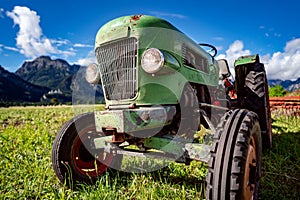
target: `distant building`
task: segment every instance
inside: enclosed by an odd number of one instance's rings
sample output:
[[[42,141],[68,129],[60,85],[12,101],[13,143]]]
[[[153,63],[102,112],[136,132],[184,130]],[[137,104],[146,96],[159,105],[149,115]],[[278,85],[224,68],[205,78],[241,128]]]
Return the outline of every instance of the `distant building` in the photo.
[[[63,94],[61,90],[59,89],[55,90],[51,90],[47,93],[51,95],[52,94]]]

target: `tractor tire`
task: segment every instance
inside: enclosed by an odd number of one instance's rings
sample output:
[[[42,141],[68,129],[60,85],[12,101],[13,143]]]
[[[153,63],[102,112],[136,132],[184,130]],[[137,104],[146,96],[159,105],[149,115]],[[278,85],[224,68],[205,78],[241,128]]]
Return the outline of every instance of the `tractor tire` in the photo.
[[[103,133],[96,132],[95,124],[94,115],[93,113],[85,113],[77,116],[65,123],[59,131],[54,141],[52,151],[52,163],[54,171],[61,183],[65,184],[72,188],[77,182],[94,183],[97,177],[106,172],[112,162],[114,158],[113,154],[109,154],[102,152],[93,150],[94,145],[93,140],[94,138],[103,136],[105,134]],[[91,152],[96,152],[95,154]]]
[[[184,88],[179,104],[180,108],[180,120],[176,120],[179,121],[177,133],[180,136],[186,139],[187,143],[193,141],[195,132],[199,129],[200,125],[199,103],[198,101],[197,94],[196,90],[194,88],[191,84],[187,83]]]
[[[245,95],[244,102],[245,108],[254,112],[259,116],[260,125],[262,133],[261,132],[262,140],[262,145],[264,150],[272,147],[272,136],[271,119],[271,115],[269,102],[268,87],[266,75],[263,65],[258,65],[247,74],[245,81]]]
[[[257,55],[256,62],[248,64],[243,65],[239,65],[235,67],[236,73],[236,81],[238,101],[238,107],[242,109],[246,109],[254,112],[258,115],[260,124],[263,150],[266,150],[272,147],[272,137],[271,116],[269,100],[268,88],[268,84],[265,69],[263,64],[259,62],[259,59]]]
[[[206,198],[214,200],[216,199],[220,200],[225,199],[258,199],[258,193],[259,179],[261,175],[261,158],[262,150],[260,126],[258,117],[255,113],[244,109],[236,109],[238,110],[231,111],[225,114],[217,128],[217,132],[214,138],[214,143],[211,150],[211,157],[208,163],[208,174],[206,180],[207,185],[206,188]]]

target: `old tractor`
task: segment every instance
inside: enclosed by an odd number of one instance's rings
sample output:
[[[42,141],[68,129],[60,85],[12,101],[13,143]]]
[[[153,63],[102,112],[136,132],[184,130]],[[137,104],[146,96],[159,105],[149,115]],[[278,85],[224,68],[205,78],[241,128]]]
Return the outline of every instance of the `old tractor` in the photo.
[[[262,149],[269,149],[272,144],[272,139],[267,79],[264,66],[257,55],[242,56],[234,62],[235,81],[225,59],[216,60],[217,49],[209,44],[199,44],[195,42],[167,21],[156,17],[143,15],[122,16],[101,26],[96,36],[95,45],[96,64],[90,64],[86,69],[85,79],[89,84],[102,86],[106,105],[104,109],[78,115],[63,125],[54,141],[52,153],[53,168],[59,180],[69,186],[77,182],[93,182],[108,170],[117,170],[129,172],[150,172],[166,166],[165,160],[188,164],[193,160],[207,162],[208,172],[206,180],[206,199],[257,199],[259,180],[261,175]]]

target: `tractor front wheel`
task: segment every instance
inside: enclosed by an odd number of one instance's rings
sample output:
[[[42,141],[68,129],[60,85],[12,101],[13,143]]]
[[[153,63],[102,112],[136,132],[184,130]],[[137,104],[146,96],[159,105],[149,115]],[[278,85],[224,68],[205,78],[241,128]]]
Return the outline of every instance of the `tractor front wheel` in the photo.
[[[242,109],[238,109],[230,112],[225,115],[219,125],[215,138],[214,144],[211,151],[211,157],[208,163],[208,170],[206,195],[207,199],[258,199],[258,192],[259,180],[261,173],[261,161],[262,147],[261,134],[259,122],[257,115],[253,112]]]
[[[105,153],[104,150],[96,152],[93,149],[93,140],[94,138],[103,136],[103,133],[96,132],[95,125],[94,117],[93,113],[88,113],[77,116],[66,123],[62,127],[56,137],[53,144],[52,153],[52,163],[54,171],[57,176],[61,182],[71,187],[77,182],[88,182],[92,183],[96,178],[102,174],[107,170],[110,163],[112,163],[113,155]]]

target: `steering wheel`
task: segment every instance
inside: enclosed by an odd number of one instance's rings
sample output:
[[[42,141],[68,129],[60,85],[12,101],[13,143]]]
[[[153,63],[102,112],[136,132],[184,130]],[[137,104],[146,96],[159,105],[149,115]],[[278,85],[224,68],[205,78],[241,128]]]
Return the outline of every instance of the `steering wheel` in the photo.
[[[217,51],[216,47],[210,44],[203,43],[199,43],[200,46],[202,47],[208,47],[211,49],[206,50],[206,48],[204,49],[213,57],[215,57],[217,55]]]

